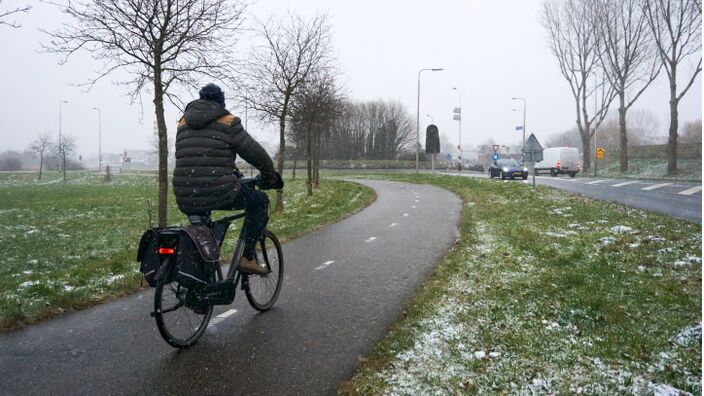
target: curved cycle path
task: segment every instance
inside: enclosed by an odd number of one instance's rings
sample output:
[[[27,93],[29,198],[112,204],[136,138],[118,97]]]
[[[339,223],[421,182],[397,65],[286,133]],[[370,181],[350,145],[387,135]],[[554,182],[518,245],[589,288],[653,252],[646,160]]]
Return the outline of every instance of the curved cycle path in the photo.
[[[173,349],[162,340],[149,313],[153,305],[153,289],[135,295],[0,336],[0,395],[29,394],[334,394],[339,383],[351,377],[375,342],[381,339],[419,285],[446,253],[457,236],[461,200],[448,191],[431,186],[382,181],[359,180],[362,184],[372,187],[378,195],[377,201],[362,211],[342,221],[284,244],[285,280],[279,300],[270,311],[260,314],[249,306],[243,293],[238,292],[234,305],[216,308],[217,319],[195,346],[184,350]]]

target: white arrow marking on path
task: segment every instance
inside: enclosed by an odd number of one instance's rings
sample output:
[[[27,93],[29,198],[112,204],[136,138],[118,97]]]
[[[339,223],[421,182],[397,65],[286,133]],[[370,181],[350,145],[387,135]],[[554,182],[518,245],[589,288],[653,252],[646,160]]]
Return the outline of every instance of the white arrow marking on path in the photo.
[[[327,261],[321,265],[315,268],[315,270],[321,270],[326,268],[330,265],[335,262],[334,260],[331,260]]]
[[[590,182],[584,183],[587,184],[595,184],[605,182],[609,180],[601,179],[603,180],[595,180]]]
[[[628,182],[617,183],[619,184],[612,185],[612,187],[622,187],[627,185],[639,183],[638,181],[626,181]]]
[[[660,184],[657,184],[642,188],[642,190],[644,190],[648,191],[653,190],[667,186],[673,184],[671,183],[664,183]]]
[[[217,315],[218,318],[222,318],[223,319],[228,317],[236,313],[238,311],[235,309],[231,309],[219,315]]]
[[[696,193],[697,192],[702,190],[702,186],[696,186],[694,187],[680,192],[677,194],[684,195],[692,195]]]

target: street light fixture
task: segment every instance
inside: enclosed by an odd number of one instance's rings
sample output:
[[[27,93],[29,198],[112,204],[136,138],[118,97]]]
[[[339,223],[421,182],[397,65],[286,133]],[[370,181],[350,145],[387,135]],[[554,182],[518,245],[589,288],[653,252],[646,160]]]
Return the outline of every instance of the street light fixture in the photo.
[[[96,107],[92,108],[98,112],[99,140],[99,155],[98,160],[99,158],[99,163],[98,172],[100,172],[102,168],[102,160],[101,139],[101,113],[100,108]]]
[[[421,86],[420,81],[421,73],[424,71],[442,71],[444,68],[423,68],[425,69],[420,69],[418,73],[417,86],[417,124],[416,147],[416,173],[420,172],[419,171],[419,155],[420,145],[419,145],[420,127],[419,115],[420,109],[420,88]]]

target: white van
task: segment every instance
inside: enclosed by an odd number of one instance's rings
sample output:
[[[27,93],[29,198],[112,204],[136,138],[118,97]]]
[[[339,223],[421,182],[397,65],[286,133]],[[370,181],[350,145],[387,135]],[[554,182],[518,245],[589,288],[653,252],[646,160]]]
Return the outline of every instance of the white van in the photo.
[[[543,161],[536,163],[535,168],[535,174],[548,173],[554,177],[560,174],[567,174],[571,177],[574,177],[581,169],[581,164],[579,158],[579,152],[577,148],[569,147],[551,147],[553,148],[548,148],[543,151]]]

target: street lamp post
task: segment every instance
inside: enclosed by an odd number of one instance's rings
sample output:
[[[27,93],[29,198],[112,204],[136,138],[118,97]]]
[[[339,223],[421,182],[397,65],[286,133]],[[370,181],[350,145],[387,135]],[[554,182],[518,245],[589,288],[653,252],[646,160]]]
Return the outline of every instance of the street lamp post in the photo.
[[[59,149],[62,155],[62,158],[60,166],[59,166],[62,171],[65,166],[65,155],[63,147],[62,138],[62,105],[68,103],[68,101],[66,100],[61,100],[59,103],[59,142],[58,140]]]
[[[102,168],[102,160],[101,139],[101,113],[100,108],[94,107],[93,109],[97,111],[98,112],[98,116],[99,136],[99,154],[98,158],[99,162],[98,172],[100,172]]]
[[[420,172],[419,171],[419,153],[420,147],[419,143],[420,129],[419,112],[420,114],[420,88],[421,86],[420,81],[421,73],[424,71],[442,71],[442,68],[423,68],[425,69],[420,69],[418,73],[417,86],[417,124],[416,147],[416,173]]]
[[[461,91],[456,86],[452,89],[457,91],[459,96],[459,107],[455,110],[453,118],[458,121],[458,150],[459,154],[458,159],[459,162],[458,167],[458,172],[461,173],[462,166],[462,162],[461,137],[462,136],[461,129],[461,122],[462,118],[461,111],[462,106],[461,103]]]
[[[521,97],[513,97],[512,100],[521,100],[523,103],[523,115],[522,136],[522,147],[525,146],[525,138],[526,130],[525,126],[526,114],[526,99]]]

